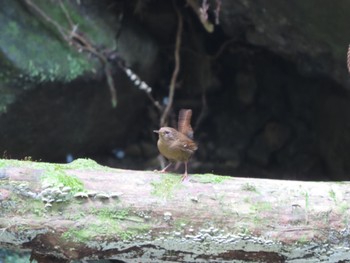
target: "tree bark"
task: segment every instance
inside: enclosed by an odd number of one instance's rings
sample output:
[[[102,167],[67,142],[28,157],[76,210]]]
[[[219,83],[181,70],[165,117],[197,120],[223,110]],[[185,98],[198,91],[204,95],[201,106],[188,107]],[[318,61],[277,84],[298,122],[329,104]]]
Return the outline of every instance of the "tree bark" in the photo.
[[[79,159],[70,164],[52,164],[24,161],[0,160],[0,247],[32,250],[32,257],[39,262],[67,262],[78,259],[114,259],[129,262],[231,262],[235,260],[246,262],[318,262],[324,260],[328,262],[345,262],[350,259],[348,220],[350,195],[348,182],[310,182],[239,178],[235,178],[205,174],[190,175],[187,181],[181,182],[181,176],[174,174],[162,174],[158,172],[114,169],[103,167],[90,160]]]

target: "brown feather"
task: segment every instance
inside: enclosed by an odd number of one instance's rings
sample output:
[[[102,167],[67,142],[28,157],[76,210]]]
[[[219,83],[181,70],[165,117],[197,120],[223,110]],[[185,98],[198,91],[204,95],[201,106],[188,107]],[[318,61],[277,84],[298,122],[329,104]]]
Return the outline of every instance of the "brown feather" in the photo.
[[[181,109],[179,113],[178,120],[178,131],[187,136],[188,138],[193,139],[193,130],[191,126],[192,109]]]

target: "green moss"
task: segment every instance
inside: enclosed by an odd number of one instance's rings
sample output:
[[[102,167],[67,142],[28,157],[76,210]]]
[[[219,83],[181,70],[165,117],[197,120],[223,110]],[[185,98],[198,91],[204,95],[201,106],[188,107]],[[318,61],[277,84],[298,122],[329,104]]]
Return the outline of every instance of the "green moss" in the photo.
[[[51,169],[53,166],[55,170],[68,170],[72,169],[91,170],[107,170],[111,169],[111,168],[100,165],[95,161],[91,159],[85,158],[81,158],[77,159],[70,163],[66,164],[51,163],[39,162],[33,161],[30,157],[26,157],[23,161],[15,160],[4,160],[4,162],[8,162],[10,166],[11,165],[21,165],[30,166],[31,168],[40,169]]]
[[[221,183],[229,179],[232,179],[232,177],[226,176],[220,176],[208,173],[204,174],[195,174],[191,175],[192,178],[201,183]]]
[[[78,27],[78,32],[83,32],[84,37],[96,47],[106,47],[111,49],[115,47],[114,29],[112,25],[118,24],[113,15],[103,10],[104,14],[103,19],[98,13],[93,4],[85,4],[84,8],[72,1],[66,1],[62,2],[62,7],[58,2],[54,2],[43,0],[39,0],[34,2],[56,25],[54,25],[43,18],[36,12],[27,12],[32,10],[24,4],[17,1],[10,1],[0,14],[0,29],[2,33],[2,37],[0,40],[0,45],[2,52],[0,52],[0,65],[2,69],[0,76],[0,83],[5,83],[18,84],[18,88],[29,87],[36,82],[65,81],[70,81],[78,77],[83,75],[87,72],[95,71],[102,65],[98,59],[89,57],[85,52],[79,52],[64,39],[61,33],[63,32],[67,36],[73,31],[66,14],[68,14],[74,25]],[[6,110],[5,105],[11,101],[12,100],[4,101],[4,105],[0,105],[0,109]],[[60,33],[56,24],[62,29]],[[45,45],[38,45],[38,43],[45,43]]]
[[[180,230],[178,229],[182,229],[187,226],[191,223],[191,221],[187,219],[178,219],[174,220],[173,224],[175,228],[175,229]]]
[[[182,186],[181,176],[173,174],[165,174],[161,176],[161,180],[158,182],[152,182],[151,184],[153,187],[151,194],[157,196],[165,198],[171,198],[172,195],[175,190],[181,188]]]
[[[94,161],[90,159],[78,159],[68,164],[56,164],[41,162],[36,162],[31,160],[31,158],[27,157],[26,160],[10,160],[0,159],[0,168],[13,167],[29,167],[35,169],[43,170],[43,175],[41,178],[42,184],[51,184],[56,187],[62,186],[67,186],[71,187],[73,194],[79,192],[84,192],[85,190],[83,183],[80,179],[73,175],[67,174],[67,171],[74,169],[87,170],[96,170],[107,171],[112,169],[98,164]]]
[[[253,217],[253,223],[256,225],[261,225],[263,222],[263,220],[260,216],[256,215]]]
[[[124,209],[115,209],[109,208],[95,209],[95,208],[90,210],[90,215],[95,215],[94,220],[89,220],[94,223],[89,223],[81,229],[77,229],[75,228],[67,230],[62,236],[64,239],[71,240],[84,243],[92,240],[97,237],[106,239],[113,238],[117,236],[122,240],[128,240],[132,239],[136,236],[148,232],[150,229],[150,225],[143,223],[143,219],[136,222],[134,221],[134,217],[128,210]],[[127,225],[122,221],[127,220],[129,221]]]
[[[79,31],[84,32],[84,36],[91,41],[97,46],[109,46],[114,45],[115,41],[112,37],[112,31],[103,19],[102,21],[99,16],[94,15],[94,11],[89,13],[89,19],[86,19],[85,13],[81,12],[81,7],[76,5],[72,2],[68,1],[64,2],[62,5],[50,3],[44,0],[39,0],[36,3],[44,12],[66,30],[67,33],[73,30],[72,25],[70,25],[66,15],[67,13],[75,25],[79,26]],[[61,47],[57,47],[58,52],[64,48],[65,53],[57,52],[60,54],[53,54],[55,58],[53,61],[59,62],[59,64],[50,63],[50,67],[44,71],[39,72],[45,73],[43,79],[48,80],[52,79],[63,71],[65,72],[64,79],[66,81],[70,81],[85,73],[83,72],[94,70],[94,67],[98,66],[97,61],[98,60],[92,61],[87,57],[85,53],[78,53],[64,42],[61,35],[56,27],[49,23],[46,23],[46,27],[50,29],[50,33],[56,35],[56,38],[60,40]],[[108,18],[108,15],[103,18]],[[39,23],[38,26],[42,26]]]
[[[67,174],[67,171],[74,169],[89,170],[98,170],[107,171],[112,168],[105,167],[98,164],[94,161],[90,159],[78,159],[68,164],[56,164],[41,162],[35,162],[30,159],[32,158],[26,158],[26,160],[10,160],[0,159],[0,168],[13,167],[29,167],[35,169],[43,170],[43,176],[41,177],[42,183],[52,184],[52,185],[57,187],[61,185],[71,187],[73,194],[77,192],[84,192],[85,190],[83,183],[80,179],[73,175]]]
[[[93,64],[82,54],[78,54],[75,50],[71,48],[62,40],[57,37],[54,30],[50,31],[30,16],[13,1],[12,3],[21,14],[21,18],[17,20],[11,20],[7,17],[0,17],[2,23],[1,30],[4,37],[0,41],[0,45],[6,53],[7,59],[12,62],[18,74],[20,72],[25,75],[21,82],[46,82],[58,80],[69,81],[81,75],[92,68]],[[11,70],[13,76],[12,81],[21,81],[20,76],[16,76],[15,72]],[[36,44],[45,42],[45,52],[43,52],[42,47]],[[69,58],[74,61],[75,64],[80,66],[72,67]],[[70,54],[70,57],[67,57],[66,53]],[[8,6],[8,11],[12,8]],[[27,45],[22,45],[24,41]]]
[[[122,232],[122,229],[120,225],[118,220],[96,218],[96,219],[92,220],[93,223],[89,223],[80,229],[72,228],[66,231],[62,236],[64,239],[71,240],[75,242],[79,242],[84,243],[92,240],[96,237],[107,239],[110,237],[115,236]]]
[[[239,232],[238,233],[245,235],[251,235],[251,231],[246,227],[241,227]]]
[[[242,186],[242,190],[245,191],[253,192],[257,192],[256,186],[254,184],[246,183],[243,185]]]
[[[72,81],[83,73],[90,69],[90,63],[89,63],[84,59],[73,54],[68,54],[66,57],[68,68],[68,73],[65,77],[65,81]]]
[[[95,161],[91,159],[85,158],[79,158],[70,163],[65,165],[66,168],[72,169],[91,170],[111,170],[111,168],[100,165]]]
[[[119,209],[104,207],[105,208],[97,209],[93,208],[90,212],[93,214],[97,215],[101,220],[110,219],[114,220],[112,219],[124,220],[128,217],[130,213],[129,209]]]
[[[306,190],[303,194],[304,195],[305,203],[305,210],[308,211],[309,209],[310,202],[309,201],[309,194]]]
[[[62,186],[71,188],[71,193],[73,194],[79,192],[84,192],[85,190],[83,182],[80,179],[73,175],[69,175],[62,169],[60,165],[53,165],[48,169],[47,169],[45,173],[41,178],[43,184],[50,184],[56,187]]]
[[[45,212],[45,210],[43,202],[39,200],[26,198],[26,197],[17,194],[13,194],[12,196],[11,194],[11,201],[8,202],[12,204],[10,205],[6,205],[7,200],[2,202],[4,203],[0,206],[4,213],[6,210],[6,213],[11,213],[22,216],[30,215],[31,218],[42,218]]]
[[[110,36],[113,35],[113,28],[108,26],[117,22],[112,15],[108,16],[105,11],[103,11],[104,17],[99,16],[97,8],[92,9],[88,7],[88,3],[84,4],[84,8],[74,2],[70,1],[64,1],[62,6],[58,5],[60,4],[51,3],[45,0],[37,0],[36,4],[44,11],[54,20],[58,22],[61,26],[69,31],[73,30],[69,22],[65,13],[69,14],[70,17],[74,24],[77,25],[80,32],[84,32],[84,35],[89,39],[93,39],[97,46],[108,46],[114,44],[115,40]],[[54,26],[47,24],[52,28],[56,30],[57,29],[52,27]],[[93,5],[96,7],[96,4]]]
[[[115,229],[110,226],[97,224],[91,224],[88,226],[86,226],[81,229],[70,229],[64,233],[62,234],[62,238],[76,242],[84,243],[92,239],[97,236],[104,236],[111,232],[115,230]],[[108,230],[109,227],[109,232]]]
[[[11,31],[13,35],[18,37],[20,36],[20,32],[18,24],[16,21],[12,21],[10,22],[9,22],[8,26],[10,33]]]
[[[260,212],[266,211],[270,211],[272,210],[272,206],[271,203],[267,202],[258,202],[253,204],[252,204],[250,208],[255,211]]]
[[[82,212],[74,213],[65,214],[66,217],[65,218],[69,220],[77,221],[81,219],[86,218],[86,216],[87,216],[85,212],[81,211]]]
[[[127,230],[118,232],[118,236],[119,236],[121,240],[130,240],[139,235],[147,233],[151,228],[151,226],[147,224],[137,224],[137,225],[127,228]]]
[[[309,242],[309,241],[306,235],[304,234],[305,235],[301,235],[301,237],[295,242],[299,245],[308,244]]]
[[[22,205],[22,210],[18,211],[24,214],[22,215],[26,214],[31,213],[38,217],[42,217],[45,213],[44,205],[41,201],[37,200],[32,200],[29,202],[25,202],[23,206]]]
[[[250,197],[244,197],[243,202],[246,203],[251,203],[252,202]]]
[[[12,166],[19,167],[24,167],[37,168],[41,169],[42,168],[47,167],[50,165],[47,163],[33,162],[30,157],[26,157],[25,160],[6,159],[0,159],[0,168],[1,166],[5,168],[8,167],[14,167]]]
[[[349,209],[349,204],[347,202],[343,202],[339,205],[339,209],[341,214],[345,214]]]
[[[91,214],[95,215],[101,220],[113,220],[128,221],[138,223],[143,223],[144,221],[143,217],[138,216],[130,211],[130,209],[123,208],[107,207],[102,207],[104,208],[95,209],[97,208],[93,208],[88,212]]]
[[[333,189],[330,189],[328,193],[329,193],[330,198],[333,200],[336,205],[337,203],[337,201],[336,194]]]

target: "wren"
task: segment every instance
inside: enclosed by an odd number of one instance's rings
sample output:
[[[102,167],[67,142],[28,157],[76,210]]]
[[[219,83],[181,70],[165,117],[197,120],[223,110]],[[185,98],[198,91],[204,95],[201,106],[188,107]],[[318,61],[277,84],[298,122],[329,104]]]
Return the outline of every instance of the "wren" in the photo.
[[[196,144],[193,140],[193,131],[190,123],[192,114],[192,109],[181,109],[179,113],[178,124],[178,130],[170,127],[163,127],[158,130],[154,130],[154,132],[159,134],[159,138],[157,144],[159,151],[163,156],[169,160],[169,164],[160,172],[164,172],[170,167],[172,163],[179,162],[184,163],[185,167],[185,171],[182,177],[182,181],[188,176],[187,169],[187,164],[190,158],[197,149],[198,148]]]

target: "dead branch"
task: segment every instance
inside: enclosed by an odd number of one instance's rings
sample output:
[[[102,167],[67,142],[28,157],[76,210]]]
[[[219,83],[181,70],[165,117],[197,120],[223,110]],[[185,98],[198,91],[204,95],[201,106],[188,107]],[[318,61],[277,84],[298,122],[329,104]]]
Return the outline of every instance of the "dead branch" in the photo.
[[[197,0],[187,0],[187,4],[190,6],[197,16],[205,29],[207,30],[207,32],[211,33],[214,31],[214,27],[213,24],[208,21],[208,17],[207,12],[209,8],[209,5],[206,0],[203,0],[202,4],[200,7]]]

